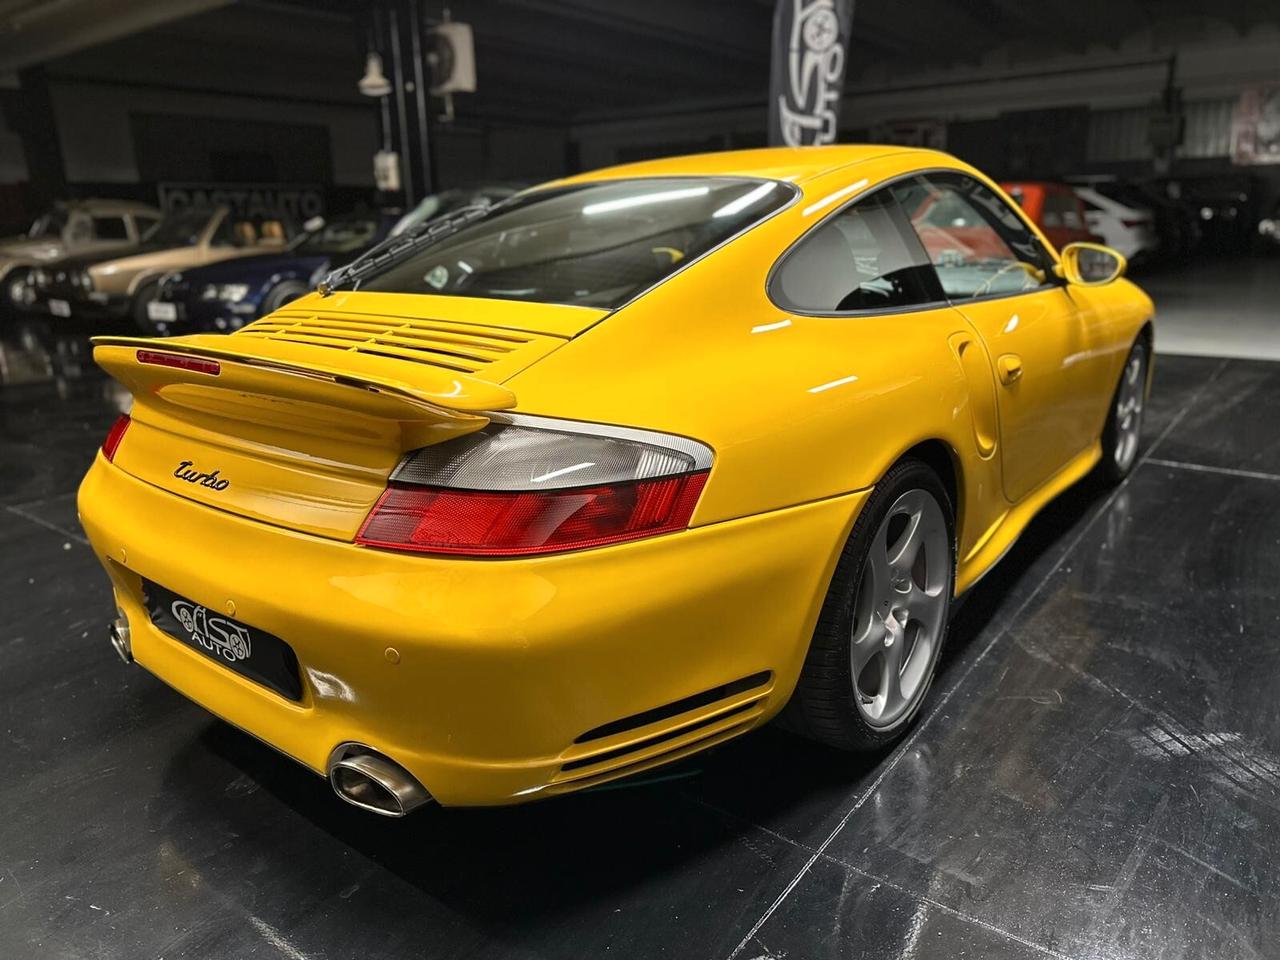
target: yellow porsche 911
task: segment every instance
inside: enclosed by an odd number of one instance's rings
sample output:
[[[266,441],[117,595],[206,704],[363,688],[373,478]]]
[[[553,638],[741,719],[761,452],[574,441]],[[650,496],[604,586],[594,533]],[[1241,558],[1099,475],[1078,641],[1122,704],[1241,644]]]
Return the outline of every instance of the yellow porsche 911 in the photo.
[[[578,790],[679,759],[751,730],[784,711],[791,727],[841,749],[879,749],[901,735],[921,710],[946,633],[951,603],[994,565],[1045,502],[1094,469],[1116,482],[1134,466],[1150,370],[1153,303],[1121,275],[1124,259],[1105,248],[1076,243],[1058,253],[986,176],[942,153],[878,145],[731,152],[642,163],[562,180],[399,236],[329,276],[318,291],[230,335],[96,339],[95,360],[134,394],[132,413],[113,427],[78,494],[82,522],[113,583],[119,611],[111,632],[116,649],[203,706],[328,778],[344,800],[395,817],[432,800],[448,805],[503,805]]]

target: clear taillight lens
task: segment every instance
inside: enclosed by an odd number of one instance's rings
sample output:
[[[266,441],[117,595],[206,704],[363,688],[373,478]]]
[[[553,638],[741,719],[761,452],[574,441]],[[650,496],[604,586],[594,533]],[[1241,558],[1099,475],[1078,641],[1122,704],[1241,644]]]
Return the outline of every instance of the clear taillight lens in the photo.
[[[419,450],[407,457],[392,475],[391,484],[370,513],[356,541],[371,546],[438,554],[501,557],[532,555],[606,545],[686,529],[706,479],[712,451],[694,440],[651,432],[522,417],[512,423],[496,423],[465,437]]]
[[[115,454],[124,435],[131,422],[129,414],[121,414],[113,424],[102,444],[102,453],[109,463],[113,461]]]

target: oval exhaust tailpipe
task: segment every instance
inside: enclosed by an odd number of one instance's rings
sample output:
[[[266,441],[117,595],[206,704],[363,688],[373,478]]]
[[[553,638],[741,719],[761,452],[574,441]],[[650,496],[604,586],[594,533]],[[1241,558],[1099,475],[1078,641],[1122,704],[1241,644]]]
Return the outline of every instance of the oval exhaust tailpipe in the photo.
[[[364,748],[347,746],[336,750],[329,766],[329,780],[336,794],[347,802],[364,810],[388,817],[402,817],[431,801],[431,795],[408,771],[388,758]]]
[[[133,663],[131,648],[130,628],[127,619],[122,616],[109,624],[109,638],[113,648],[125,664]]]

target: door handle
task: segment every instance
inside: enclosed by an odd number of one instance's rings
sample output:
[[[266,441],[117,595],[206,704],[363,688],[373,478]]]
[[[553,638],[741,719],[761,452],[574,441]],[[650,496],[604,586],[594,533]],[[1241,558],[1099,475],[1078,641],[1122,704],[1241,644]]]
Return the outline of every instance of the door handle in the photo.
[[[1004,354],[998,358],[997,363],[998,374],[1001,383],[1007,386],[1016,382],[1022,377],[1023,369],[1021,357],[1015,354]]]

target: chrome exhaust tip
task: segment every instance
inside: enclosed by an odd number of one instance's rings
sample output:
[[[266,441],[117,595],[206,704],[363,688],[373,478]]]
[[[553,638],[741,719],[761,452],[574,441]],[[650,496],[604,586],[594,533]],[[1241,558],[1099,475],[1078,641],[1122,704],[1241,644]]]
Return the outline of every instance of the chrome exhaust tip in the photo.
[[[341,799],[363,810],[387,817],[399,818],[432,801],[431,795],[408,771],[388,758],[360,745],[347,744],[338,748],[331,756],[328,772],[329,781],[335,792]]]
[[[109,637],[111,645],[117,654],[125,664],[132,664],[133,658],[131,649],[130,628],[127,619],[121,616],[109,625]]]

